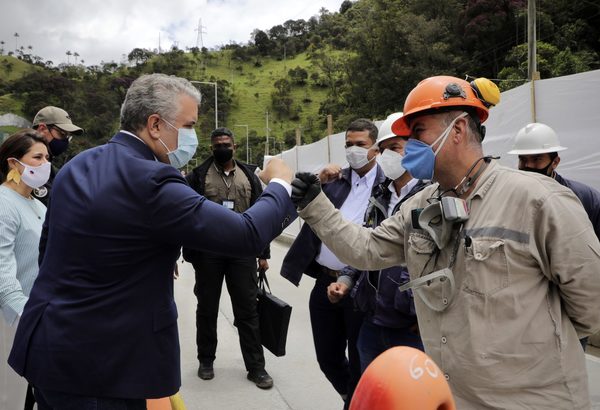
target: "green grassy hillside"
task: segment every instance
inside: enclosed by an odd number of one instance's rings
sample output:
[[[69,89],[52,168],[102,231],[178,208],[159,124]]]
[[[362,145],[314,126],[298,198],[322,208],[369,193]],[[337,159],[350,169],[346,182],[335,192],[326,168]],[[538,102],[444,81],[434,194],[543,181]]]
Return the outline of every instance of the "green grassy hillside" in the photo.
[[[231,112],[227,113],[227,119],[225,124],[218,124],[233,129],[236,134],[241,137],[245,137],[245,127],[235,127],[235,125],[245,124],[249,126],[250,135],[254,132],[259,136],[264,136],[266,131],[266,112],[269,111],[269,135],[279,141],[283,141],[285,135],[293,135],[295,128],[299,127],[305,132],[321,135],[325,134],[325,126],[326,120],[318,114],[319,106],[326,96],[326,89],[314,86],[309,78],[304,86],[292,86],[291,95],[293,99],[293,106],[300,107],[299,119],[293,120],[279,117],[274,113],[271,104],[271,94],[275,89],[274,84],[278,79],[285,78],[289,80],[288,71],[299,66],[311,73],[310,61],[305,52],[292,58],[288,58],[284,61],[267,58],[260,58],[261,66],[255,67],[254,61],[244,62],[234,61],[230,62],[228,50],[213,53],[216,58],[204,70],[198,69],[195,75],[198,80],[208,79],[212,76],[220,80],[225,80],[230,83],[233,94],[233,102]],[[202,85],[201,90],[209,95],[213,94],[212,85]]]
[[[0,80],[4,83],[8,83],[21,77],[28,71],[40,68],[31,65],[11,56],[0,56]],[[0,114],[9,113],[13,113],[18,115],[22,115],[22,103],[11,94],[0,95]]]
[[[190,53],[184,54],[192,66],[187,68],[188,78],[192,80],[228,82],[232,102],[228,112],[219,112],[220,126],[225,126],[233,130],[239,138],[240,145],[244,145],[246,129],[235,125],[248,125],[249,135],[254,137],[256,143],[261,142],[266,133],[266,112],[269,111],[269,134],[272,144],[269,149],[278,151],[285,148],[282,143],[287,139],[289,147],[294,138],[296,127],[302,130],[303,142],[310,142],[325,135],[326,131],[326,118],[318,113],[320,105],[327,95],[327,89],[316,85],[309,75],[319,71],[313,67],[305,52],[282,60],[266,57],[253,58],[248,61],[242,61],[232,58],[232,50],[210,51],[210,58],[204,63]],[[291,94],[293,111],[298,114],[288,117],[280,117],[272,108],[271,94],[276,90],[274,84],[277,80],[286,79],[292,83],[287,71],[299,67],[306,70],[309,77],[303,85],[292,85]],[[0,56],[0,77],[5,84],[19,78],[29,70],[37,70],[42,68],[28,64],[13,57]],[[23,99],[11,94],[0,95],[0,113],[11,112],[22,116]],[[213,85],[205,84],[199,87],[206,96],[204,104],[213,104]],[[128,68],[123,66],[114,76],[128,76]]]
[[[26,72],[36,67],[11,56],[0,56],[0,77],[3,81],[7,82],[12,81],[21,77]]]
[[[23,116],[22,111],[22,103],[11,94],[0,95],[0,115],[7,113],[13,113],[18,115]]]

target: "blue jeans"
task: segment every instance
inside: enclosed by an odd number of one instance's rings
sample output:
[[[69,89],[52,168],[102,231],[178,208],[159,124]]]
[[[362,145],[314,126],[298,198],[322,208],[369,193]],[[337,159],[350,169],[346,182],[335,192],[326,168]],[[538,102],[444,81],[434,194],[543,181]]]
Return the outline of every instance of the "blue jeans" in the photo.
[[[367,366],[379,355],[388,349],[397,346],[409,346],[423,351],[424,349],[420,336],[407,328],[392,328],[380,326],[371,322],[367,317],[363,322],[359,334],[357,345],[360,360],[361,372],[364,372]]]
[[[36,388],[34,386],[34,393],[38,406],[38,410],[146,410],[146,399],[126,399],[108,398],[90,397],[75,395]]]

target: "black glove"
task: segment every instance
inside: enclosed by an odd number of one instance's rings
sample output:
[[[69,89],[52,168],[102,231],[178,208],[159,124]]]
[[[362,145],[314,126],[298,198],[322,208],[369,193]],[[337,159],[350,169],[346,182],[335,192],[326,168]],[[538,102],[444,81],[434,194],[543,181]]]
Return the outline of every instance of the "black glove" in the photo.
[[[298,209],[301,209],[307,206],[321,191],[321,184],[318,176],[312,173],[300,172],[295,174],[295,179],[291,182],[292,188],[292,192],[291,199]]]

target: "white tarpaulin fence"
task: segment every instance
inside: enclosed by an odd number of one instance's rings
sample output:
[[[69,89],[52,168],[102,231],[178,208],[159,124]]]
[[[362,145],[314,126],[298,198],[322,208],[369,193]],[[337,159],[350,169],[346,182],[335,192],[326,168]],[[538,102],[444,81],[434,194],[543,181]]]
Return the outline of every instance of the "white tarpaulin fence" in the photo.
[[[535,81],[535,100],[536,120],[553,128],[558,134],[561,144],[569,149],[560,153],[561,161],[557,171],[562,175],[600,190],[600,69],[578,74],[550,79]],[[485,153],[502,156],[500,162],[504,165],[517,168],[517,156],[505,154],[511,149],[515,135],[521,127],[533,121],[531,106],[531,84],[529,83],[502,93],[500,103],[490,111],[490,118],[485,124],[487,128],[487,135],[483,144]]]
[[[483,145],[485,154],[500,156],[502,165],[517,168],[517,156],[505,154],[511,149],[514,138],[519,129],[534,120],[532,93],[535,99],[535,121],[547,124],[557,132],[562,145],[569,149],[560,153],[561,160],[558,170],[561,175],[588,185],[600,191],[600,69],[573,75],[537,81],[533,84],[528,83],[503,93],[499,104],[490,110],[490,116],[486,124],[487,132]],[[344,132],[324,138],[312,144],[295,147],[278,155],[295,171],[318,172],[325,164],[332,163],[346,165],[344,149]],[[300,222],[296,222],[286,229],[286,233],[296,236],[300,228]],[[272,157],[265,156],[264,164]]]

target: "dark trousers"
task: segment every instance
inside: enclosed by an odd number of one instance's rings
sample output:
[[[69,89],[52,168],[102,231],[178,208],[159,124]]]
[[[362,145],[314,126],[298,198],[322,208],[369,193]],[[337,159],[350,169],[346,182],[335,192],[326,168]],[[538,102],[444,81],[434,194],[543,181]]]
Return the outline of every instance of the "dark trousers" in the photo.
[[[363,314],[355,310],[351,298],[348,297],[333,305],[327,298],[327,287],[337,279],[323,274],[316,281],[310,296],[309,305],[312,330],[317,360],[322,371],[340,395],[347,395],[348,404],[360,377],[360,363],[356,344],[361,324],[363,320]],[[348,357],[345,355],[348,348]]]
[[[357,347],[360,355],[361,372],[364,372],[367,366],[379,355],[390,348],[397,346],[409,346],[424,351],[423,345],[419,335],[407,328],[391,328],[378,325],[374,323],[369,319],[365,319],[361,327],[358,339]]]
[[[231,298],[234,317],[234,325],[238,330],[241,350],[246,370],[264,370],[265,363],[263,350],[260,339],[259,320],[257,309],[257,265],[256,258],[241,258],[204,255],[193,262],[196,281],[194,292],[197,298],[196,324],[197,336],[198,359],[201,363],[210,364],[215,360],[217,344],[217,321],[222,284],[224,279]]]
[[[58,392],[42,389],[34,388],[34,393],[37,402],[38,410],[146,410],[146,399],[127,399],[105,398],[81,396]]]

